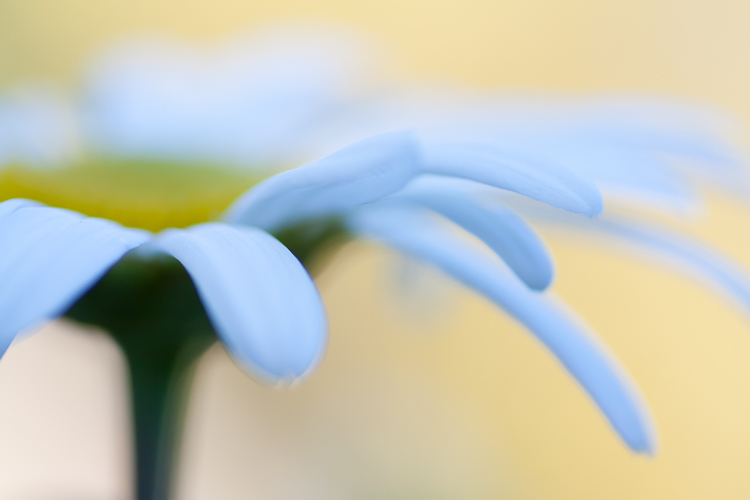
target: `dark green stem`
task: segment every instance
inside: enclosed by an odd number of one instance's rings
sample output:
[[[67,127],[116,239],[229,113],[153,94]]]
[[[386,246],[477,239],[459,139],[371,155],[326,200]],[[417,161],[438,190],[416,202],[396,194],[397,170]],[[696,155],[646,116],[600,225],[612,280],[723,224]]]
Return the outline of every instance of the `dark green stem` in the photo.
[[[203,351],[202,346],[188,346],[176,351],[167,359],[162,356],[154,356],[151,351],[123,345],[130,374],[132,416],[134,425],[136,492],[137,500],[168,500],[173,493],[172,487],[180,453],[180,446],[188,397],[195,361]]]
[[[65,316],[80,322],[102,326],[121,348],[128,365],[131,389],[132,416],[134,421],[136,500],[169,500],[178,458],[188,391],[195,362],[216,339],[214,332],[192,283],[184,268],[173,259],[165,256],[148,259],[128,255],[68,311]]]

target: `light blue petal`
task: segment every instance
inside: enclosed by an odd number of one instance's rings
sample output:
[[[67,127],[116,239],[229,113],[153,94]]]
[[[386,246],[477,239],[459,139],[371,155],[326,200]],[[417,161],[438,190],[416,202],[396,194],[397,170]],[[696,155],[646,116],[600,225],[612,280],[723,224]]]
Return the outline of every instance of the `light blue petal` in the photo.
[[[0,204],[0,354],[4,353],[13,339],[19,332],[60,315],[96,282],[127,252],[150,238],[149,232],[125,228],[111,221],[87,217],[67,210],[35,206],[25,200],[10,200]]]
[[[71,103],[57,90],[46,86],[25,84],[0,93],[0,167],[6,164],[21,163],[26,167],[45,168],[59,166],[74,158],[79,152],[80,143],[78,118]]]
[[[323,216],[348,210],[361,204],[376,200],[400,189],[417,173],[419,159],[417,146],[411,132],[393,132],[372,137],[356,143],[311,164],[276,175],[259,184],[237,200],[229,209],[225,218],[230,222],[247,224],[270,231],[302,219]]]
[[[256,228],[238,228],[218,223],[196,225],[186,230],[168,230],[159,234],[154,241],[154,246],[172,255],[181,262],[191,276],[213,325],[230,352],[244,365],[253,369],[264,379],[275,382],[290,382],[306,374],[320,359],[325,346],[327,323],[324,307],[313,281],[297,259],[280,243],[270,235]]]
[[[675,167],[674,158],[686,160],[679,163],[680,175],[685,175],[687,167],[707,178],[724,186],[741,183],[747,188],[747,157],[729,137],[745,135],[744,126],[740,126],[730,117],[721,115],[714,110],[702,109],[686,103],[671,103],[663,99],[648,101],[640,99],[607,99],[599,102],[592,102],[587,106],[573,106],[556,124],[556,141],[560,144],[577,144],[656,154],[665,153],[659,160],[668,167]],[[609,168],[605,163],[602,170]]]
[[[572,140],[552,146],[550,154],[566,166],[578,174],[594,181],[608,200],[612,197],[618,200],[683,213],[697,208],[703,202],[691,185],[690,177],[670,163],[660,151],[607,147],[595,144],[582,144]]]
[[[708,108],[699,107],[687,102],[670,101],[666,99],[644,99],[640,97],[608,96],[602,98],[575,100],[551,98],[539,95],[524,99],[487,95],[475,100],[474,111],[468,111],[463,118],[441,124],[465,132],[465,136],[495,137],[514,147],[518,138],[535,137],[543,143],[575,144],[667,153],[710,163],[712,168],[733,169],[745,163],[739,149],[727,139],[731,136],[743,136],[746,130],[736,120]]]
[[[372,56],[363,38],[331,26],[321,28],[303,22],[254,32],[253,36],[219,40],[203,45],[162,37],[133,37],[106,49],[89,69],[86,76],[84,102],[88,120],[88,137],[97,147],[118,156],[148,157],[270,168],[307,158],[307,142],[350,98]]]
[[[484,202],[463,192],[448,179],[422,177],[394,196],[393,199],[416,203],[442,215],[476,236],[505,261],[509,268],[533,290],[545,290],[551,283],[554,276],[554,267],[551,256],[545,244],[532,228],[520,217],[499,203]]]
[[[592,217],[600,215],[603,208],[602,199],[598,189],[592,182],[577,175],[563,166],[550,159],[533,158],[518,152],[505,150],[489,144],[471,143],[450,143],[436,142],[423,145],[423,172],[428,173],[468,179],[515,192],[546,203],[553,206]]]
[[[604,221],[598,228],[618,237],[664,255],[672,263],[679,263],[698,272],[704,277],[726,291],[736,299],[750,312],[750,277],[741,265],[716,250],[711,249],[695,240],[677,234],[665,228],[658,228],[640,227],[622,222]]]
[[[728,256],[695,240],[666,227],[640,221],[609,217],[603,220],[591,221],[580,221],[572,218],[539,211],[529,210],[530,216],[539,218],[540,221],[581,229],[595,233],[602,233],[630,244],[636,249],[646,250],[646,257],[663,257],[669,265],[683,272],[688,272],[717,286],[735,298],[750,313],[750,277],[741,265]],[[622,245],[618,244],[617,249],[623,249]],[[664,259],[659,260],[664,264]]]
[[[573,319],[570,314],[545,296],[529,290],[496,261],[481,252],[451,236],[432,224],[430,220],[405,210],[384,210],[373,207],[359,211],[351,220],[352,231],[387,244],[438,267],[459,281],[481,293],[505,310],[532,331],[555,355],[588,392],[622,438],[636,452],[653,453],[656,446],[654,433],[650,417],[632,383],[608,352]]]
[[[30,200],[22,199],[11,199],[0,203],[0,220],[5,217],[9,215],[13,212],[21,208],[37,206],[42,206],[38,203]]]
[[[651,149],[609,144],[604,140],[598,140],[566,130],[544,130],[545,124],[540,124],[538,128],[524,132],[520,130],[501,130],[493,134],[491,128],[465,142],[486,144],[504,151],[514,151],[534,157],[542,154],[569,169],[578,175],[593,182],[607,195],[615,194],[627,200],[633,198],[636,203],[647,200],[660,206],[679,209],[690,208],[698,201],[693,193],[686,173],[677,168],[662,151]]]
[[[740,131],[744,132],[732,118],[709,108],[701,108],[692,104],[672,102],[665,100],[611,99],[591,108],[589,113],[583,114],[582,132],[593,141],[661,151],[711,163],[715,167],[734,168],[744,163],[737,148],[728,141],[728,132]]]

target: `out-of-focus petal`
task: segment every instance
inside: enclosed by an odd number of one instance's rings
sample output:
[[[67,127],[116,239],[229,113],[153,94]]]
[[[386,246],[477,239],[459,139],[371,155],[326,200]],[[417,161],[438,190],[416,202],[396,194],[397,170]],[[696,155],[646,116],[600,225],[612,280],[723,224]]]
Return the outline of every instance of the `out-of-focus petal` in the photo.
[[[632,248],[645,250],[644,257],[659,258],[660,262],[693,276],[710,282],[734,297],[746,310],[750,313],[750,277],[740,264],[735,262],[729,257],[691,238],[677,233],[672,229],[645,222],[611,217],[595,221],[579,221],[569,217],[549,213],[545,211],[528,211],[531,217],[538,217],[543,222],[553,223],[559,226],[583,229],[593,234],[598,233],[615,238],[618,242],[617,248],[622,249],[622,243],[630,244]]]
[[[10,200],[0,204],[0,354],[4,352],[15,336],[23,330],[60,315],[96,282],[126,253],[149,239],[151,235],[144,231],[126,228],[107,220],[91,218],[66,210],[37,206],[23,200]]]
[[[372,137],[353,144],[313,163],[276,175],[259,184],[237,200],[227,212],[226,221],[247,224],[270,231],[305,218],[313,218],[346,211],[359,205],[379,199],[400,189],[417,173],[419,158],[416,142],[410,132],[393,132]]]
[[[20,86],[0,94],[0,166],[11,163],[21,163],[26,166],[38,168],[48,168],[62,165],[76,157],[81,148],[81,143],[79,119],[72,105],[55,89],[40,85]]]
[[[218,223],[196,225],[186,230],[171,229],[160,233],[153,242],[154,247],[172,255],[181,262],[191,276],[211,320],[224,343],[240,363],[252,369],[264,379],[274,382],[290,382],[306,374],[320,359],[325,345],[327,321],[323,304],[313,281],[299,262],[285,247],[270,235],[256,228],[237,228]]]
[[[419,204],[442,215],[476,236],[505,261],[509,268],[533,290],[543,290],[551,284],[554,276],[554,265],[550,254],[545,244],[532,228],[520,217],[509,209],[498,203],[490,203],[464,192],[452,183],[441,182],[447,179],[433,178],[423,178],[412,184],[392,198]]]
[[[574,132],[600,144],[610,144],[665,152],[711,164],[713,169],[720,167],[726,174],[745,163],[744,156],[728,138],[738,133],[744,134],[746,128],[733,118],[717,110],[691,103],[660,99],[650,99],[621,97],[592,101],[578,110],[576,121],[576,108],[571,108],[566,112]]]
[[[196,44],[175,38],[149,35],[126,39],[104,51],[87,71],[85,100],[90,136],[98,148],[119,155],[205,162],[268,168],[310,158],[306,145],[309,136],[331,118],[370,75],[370,63],[374,63],[376,48],[360,33],[335,26],[303,23],[287,23],[209,44]]]
[[[515,192],[546,203],[553,206],[592,217],[600,215],[603,208],[601,194],[595,185],[552,160],[535,158],[516,152],[504,150],[489,144],[471,143],[449,143],[435,142],[424,145],[423,172],[428,173],[468,179]]]
[[[664,158],[663,154],[658,151],[598,146],[594,144],[583,144],[572,140],[566,143],[562,142],[554,146],[554,157],[575,172],[595,182],[607,200],[627,203],[638,206],[652,206],[657,209],[682,214],[694,212],[700,207],[702,201],[690,182],[690,178]]]
[[[555,355],[588,392],[622,438],[634,451],[653,454],[656,444],[651,419],[632,383],[609,353],[585,329],[557,304],[544,296],[529,290],[495,260],[444,232],[427,219],[403,209],[392,210],[374,207],[360,211],[351,220],[352,230],[398,249],[438,267],[459,281],[487,297],[529,328]]]

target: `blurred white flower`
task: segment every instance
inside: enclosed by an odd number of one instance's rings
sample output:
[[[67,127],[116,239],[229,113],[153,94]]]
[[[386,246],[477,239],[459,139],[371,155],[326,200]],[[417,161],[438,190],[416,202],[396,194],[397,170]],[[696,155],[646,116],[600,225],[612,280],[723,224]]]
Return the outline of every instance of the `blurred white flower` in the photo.
[[[303,25],[286,25],[248,36],[207,44],[199,44],[166,37],[144,37],[125,40],[105,51],[89,69],[86,80],[85,106],[88,136],[100,151],[121,156],[217,162],[230,165],[287,166],[301,159],[312,132],[344,105],[373,75],[379,53],[369,39],[338,27]]]
[[[19,163],[34,167],[49,167],[63,164],[71,160],[81,151],[81,141],[78,117],[70,101],[64,98],[62,93],[48,86],[40,85],[27,85],[14,88],[0,96],[0,164]]]

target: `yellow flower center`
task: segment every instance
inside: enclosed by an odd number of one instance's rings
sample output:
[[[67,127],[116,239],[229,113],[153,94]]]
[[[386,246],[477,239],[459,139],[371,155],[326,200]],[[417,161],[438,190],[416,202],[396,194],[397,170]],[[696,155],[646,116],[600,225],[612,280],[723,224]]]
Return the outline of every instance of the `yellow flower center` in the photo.
[[[50,206],[70,209],[90,216],[106,218],[130,227],[136,227],[156,231],[170,227],[183,227],[216,219],[237,197],[266,177],[262,172],[195,164],[179,164],[156,161],[134,160],[89,159],[68,167],[49,170],[34,169],[20,166],[12,166],[0,169],[0,201],[12,198],[24,198],[38,201]]]

